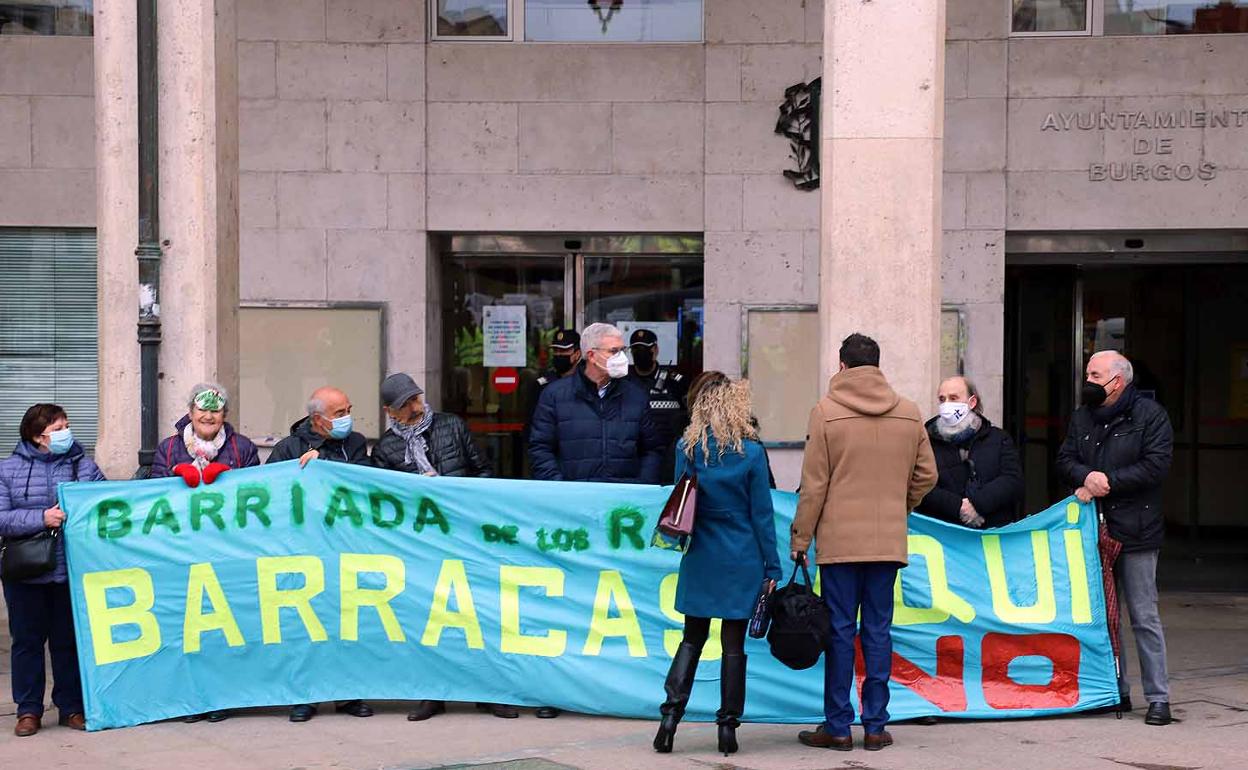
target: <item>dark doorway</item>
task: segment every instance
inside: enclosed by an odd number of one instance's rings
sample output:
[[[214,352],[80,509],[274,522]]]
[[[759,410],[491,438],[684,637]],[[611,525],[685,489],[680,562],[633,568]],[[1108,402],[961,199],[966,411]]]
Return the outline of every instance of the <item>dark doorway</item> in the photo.
[[[1097,350],[1117,349],[1133,361],[1137,389],[1166,407],[1175,435],[1173,466],[1166,482],[1164,503],[1168,535],[1162,579],[1166,586],[1237,591],[1248,586],[1248,388],[1248,264],[1200,264],[1195,258],[1180,264],[1117,264],[1107,259],[1086,259],[1080,264],[1014,264],[1006,268],[1006,426],[1019,442],[1027,483],[1027,510],[1036,511],[1071,492],[1052,472],[1056,451],[1064,439],[1086,360]]]

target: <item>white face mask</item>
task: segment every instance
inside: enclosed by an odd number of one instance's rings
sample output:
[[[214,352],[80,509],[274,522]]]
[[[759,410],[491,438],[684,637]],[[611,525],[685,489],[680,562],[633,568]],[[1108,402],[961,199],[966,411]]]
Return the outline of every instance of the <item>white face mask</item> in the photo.
[[[628,373],[628,369],[629,365],[627,356],[622,350],[607,359],[605,366],[607,372],[612,379],[617,379],[625,377]]]
[[[939,407],[940,420],[946,425],[951,426],[956,425],[962,421],[970,411],[969,403],[961,402],[954,402],[948,401],[940,404]]]

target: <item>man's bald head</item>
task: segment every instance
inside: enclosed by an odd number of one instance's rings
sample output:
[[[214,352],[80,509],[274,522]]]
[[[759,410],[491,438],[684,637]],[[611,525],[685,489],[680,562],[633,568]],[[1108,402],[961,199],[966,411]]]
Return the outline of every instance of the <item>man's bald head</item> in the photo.
[[[334,387],[327,386],[319,388],[312,393],[307,403],[307,412],[313,428],[319,434],[326,435],[330,432],[332,420],[351,414],[352,405],[344,391]]]
[[[981,408],[978,391],[974,383],[964,376],[958,375],[945,379],[940,385],[938,391],[938,403],[955,402],[967,403],[973,411],[980,412]]]

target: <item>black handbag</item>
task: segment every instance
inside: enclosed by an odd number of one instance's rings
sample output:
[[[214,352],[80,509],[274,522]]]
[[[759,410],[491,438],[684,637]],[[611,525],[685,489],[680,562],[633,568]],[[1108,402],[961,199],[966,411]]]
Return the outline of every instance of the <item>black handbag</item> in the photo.
[[[772,622],[767,637],[773,656],[787,667],[798,670],[808,669],[817,663],[824,650],[830,635],[830,613],[823,599],[814,593],[804,557],[795,564],[793,573],[788,584],[775,590],[770,601]],[[797,582],[797,574],[799,567],[804,578],[804,583]]]
[[[57,564],[56,547],[60,531],[60,527],[53,529],[45,529],[37,534],[21,538],[5,538],[0,545],[0,578],[6,580],[19,581],[41,576],[54,570]]]

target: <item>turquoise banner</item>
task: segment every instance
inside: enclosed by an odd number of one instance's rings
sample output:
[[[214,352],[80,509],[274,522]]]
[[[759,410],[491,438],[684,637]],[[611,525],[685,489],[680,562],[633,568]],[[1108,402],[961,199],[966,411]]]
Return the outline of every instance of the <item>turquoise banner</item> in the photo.
[[[228,472],[212,485],[189,490],[180,479],[66,484],[60,490],[89,730],[117,727],[220,709],[349,699],[482,701],[555,706],[582,713],[656,719],[668,663],[680,639],[681,618],[674,608],[679,554],[647,547],[669,487],[427,477],[314,461],[301,470],[295,462]],[[1093,508],[1070,499],[1011,526],[985,533],[911,516],[910,566],[901,572],[897,588],[891,713],[896,720],[925,715],[991,718],[1049,714],[1114,704],[1118,696],[1105,617]],[[748,721],[814,723],[822,720],[823,667],[793,672],[770,657],[765,640],[749,640]],[[718,636],[706,648],[689,712],[691,719],[709,719],[718,706]],[[774,493],[778,539],[784,546],[797,497]]]

